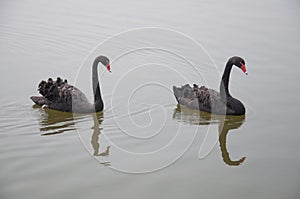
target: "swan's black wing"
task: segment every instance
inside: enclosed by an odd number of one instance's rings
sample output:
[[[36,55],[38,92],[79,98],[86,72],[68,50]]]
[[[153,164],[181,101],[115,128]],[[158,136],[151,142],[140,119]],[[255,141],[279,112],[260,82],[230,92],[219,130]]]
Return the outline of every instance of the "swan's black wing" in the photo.
[[[45,105],[50,108],[63,111],[72,112],[72,106],[81,106],[89,104],[88,100],[84,94],[77,88],[67,83],[67,80],[62,81],[62,79],[58,77],[56,81],[53,81],[51,77],[46,81],[41,81],[38,86],[38,89],[39,93],[44,97],[38,96],[34,96],[30,98],[37,104],[41,106]]]
[[[222,107],[224,107],[224,103],[222,102],[220,94],[216,91],[212,89],[209,89],[204,86],[198,87],[198,85],[194,84],[192,88],[189,84],[187,84],[181,87],[177,87],[173,86],[173,90],[175,97],[179,104],[180,104],[192,109],[197,109],[202,111],[211,112],[219,112],[223,110],[218,110]]]

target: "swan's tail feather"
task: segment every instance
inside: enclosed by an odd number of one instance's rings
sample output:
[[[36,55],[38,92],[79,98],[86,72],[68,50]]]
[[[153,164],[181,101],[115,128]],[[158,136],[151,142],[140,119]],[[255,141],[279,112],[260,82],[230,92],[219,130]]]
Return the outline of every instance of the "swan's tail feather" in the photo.
[[[194,89],[188,84],[185,85],[180,88],[175,86],[173,86],[173,90],[175,97],[179,104],[180,103],[181,103],[182,98],[186,98],[190,99],[194,98]]]
[[[173,86],[173,92],[176,99],[178,103],[180,103],[179,100],[182,96],[182,89],[175,86]]]
[[[43,97],[39,96],[32,96],[31,99],[34,103],[40,106],[46,105],[47,104],[47,100]]]

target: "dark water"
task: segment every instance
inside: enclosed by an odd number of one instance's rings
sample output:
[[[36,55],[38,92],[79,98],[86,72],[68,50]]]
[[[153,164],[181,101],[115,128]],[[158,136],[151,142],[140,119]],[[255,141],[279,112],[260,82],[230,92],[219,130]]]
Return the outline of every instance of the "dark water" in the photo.
[[[298,1],[228,1],[224,2],[210,1],[192,1],[188,3],[183,1],[102,1],[48,1],[0,1],[0,68],[1,80],[0,145],[1,149],[0,164],[0,198],[121,198],[221,198],[300,198],[299,151],[300,153],[298,125],[300,106],[298,57],[300,53],[300,34],[299,5]],[[37,94],[37,85],[40,80],[60,76],[79,87],[92,100],[91,77],[91,62],[99,53],[111,58],[112,73],[99,69],[102,93],[105,104],[103,113],[85,115],[65,113],[34,107],[29,97]],[[226,117],[207,114],[178,107],[172,93],[172,85],[182,85],[186,83],[199,83],[217,89],[221,74],[226,61],[231,55],[240,55],[245,59],[249,74],[245,76],[239,69],[233,68],[230,84],[231,94],[244,102],[248,113],[243,117]]]

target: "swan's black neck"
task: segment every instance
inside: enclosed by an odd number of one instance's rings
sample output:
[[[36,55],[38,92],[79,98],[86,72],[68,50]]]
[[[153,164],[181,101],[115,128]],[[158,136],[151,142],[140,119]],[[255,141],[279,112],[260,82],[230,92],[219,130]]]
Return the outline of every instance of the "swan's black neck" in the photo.
[[[230,74],[233,64],[230,60],[227,63],[223,74],[222,77],[220,85],[220,93],[222,98],[224,99],[228,97],[232,97],[231,96],[229,92],[229,84]]]
[[[103,103],[100,90],[100,86],[98,76],[98,64],[100,61],[98,56],[94,61],[93,63],[92,72],[92,82],[93,86],[94,98],[95,111],[97,112],[103,110]]]

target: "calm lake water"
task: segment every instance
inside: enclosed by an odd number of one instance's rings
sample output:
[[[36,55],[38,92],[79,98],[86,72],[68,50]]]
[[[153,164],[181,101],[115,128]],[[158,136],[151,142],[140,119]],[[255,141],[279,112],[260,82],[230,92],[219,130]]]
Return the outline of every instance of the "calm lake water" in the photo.
[[[298,1],[241,1],[233,0],[224,2],[216,1],[107,1],[24,1],[0,1],[0,87],[1,91],[0,134],[0,198],[181,198],[300,198],[300,174],[300,136],[298,127],[300,107],[299,81],[300,73],[298,61],[300,54],[300,5]],[[101,86],[105,107],[102,113],[81,115],[48,110],[33,106],[29,96],[38,95],[37,86],[42,79],[61,77],[80,88],[92,100],[91,75],[91,63],[98,54],[109,56],[113,73],[108,73],[103,67],[99,67]],[[223,117],[177,107],[176,101],[172,93],[172,86],[196,83],[217,89],[226,60],[233,55],[241,55],[245,60],[250,75],[246,76],[236,68],[232,69],[230,87],[232,95],[244,102],[247,112],[244,117]]]

